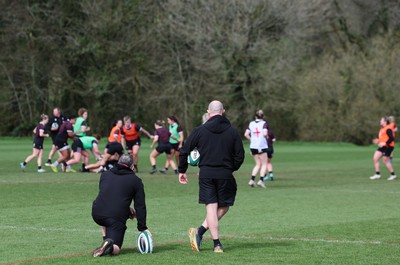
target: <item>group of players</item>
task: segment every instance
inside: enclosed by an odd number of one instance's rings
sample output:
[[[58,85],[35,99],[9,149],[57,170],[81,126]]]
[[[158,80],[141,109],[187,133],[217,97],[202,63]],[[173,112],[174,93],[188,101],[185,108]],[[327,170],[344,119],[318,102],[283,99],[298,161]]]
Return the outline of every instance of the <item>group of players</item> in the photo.
[[[53,172],[57,173],[60,165],[62,171],[67,172],[78,172],[70,166],[76,164],[82,160],[81,172],[101,172],[111,168],[116,163],[125,150],[133,157],[135,171],[138,172],[139,152],[141,144],[140,133],[143,133],[153,140],[152,147],[158,142],[157,147],[150,153],[150,161],[152,165],[151,174],[157,173],[156,158],[162,153],[166,153],[167,157],[165,168],[158,171],[165,174],[170,166],[177,175],[178,172],[173,157],[178,161],[179,155],[178,149],[182,147],[184,138],[182,128],[179,124],[178,119],[174,116],[169,116],[167,120],[169,127],[167,130],[163,121],[158,121],[154,124],[155,128],[154,135],[151,134],[141,126],[132,122],[131,117],[127,116],[120,120],[117,120],[111,130],[103,154],[99,150],[99,142],[101,138],[98,134],[88,135],[90,128],[87,122],[88,114],[88,110],[84,108],[78,109],[78,115],[70,115],[62,116],[60,107],[53,108],[53,115],[50,119],[46,114],[42,114],[40,121],[33,131],[34,135],[33,152],[19,165],[23,171],[27,164],[36,157],[37,159],[37,173],[47,172],[42,168],[43,150],[43,146],[45,137],[51,137],[52,141],[52,147],[45,165],[50,167]],[[90,151],[97,160],[95,164],[89,164]],[[53,156],[58,152],[58,159],[52,163]],[[68,139],[72,139],[71,151],[68,143]]]

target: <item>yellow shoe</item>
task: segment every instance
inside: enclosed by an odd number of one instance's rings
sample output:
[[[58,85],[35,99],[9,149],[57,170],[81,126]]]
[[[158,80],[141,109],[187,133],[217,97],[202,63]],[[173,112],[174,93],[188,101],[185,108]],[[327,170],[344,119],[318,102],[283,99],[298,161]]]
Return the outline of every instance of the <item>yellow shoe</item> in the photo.
[[[53,166],[55,165],[50,165],[50,167],[54,173],[58,173],[58,171],[57,167]]]
[[[188,233],[192,250],[196,252],[199,252],[199,246],[197,238],[197,228],[189,228]]]
[[[77,171],[71,168],[70,169],[66,169],[66,172],[69,173],[76,173]]]

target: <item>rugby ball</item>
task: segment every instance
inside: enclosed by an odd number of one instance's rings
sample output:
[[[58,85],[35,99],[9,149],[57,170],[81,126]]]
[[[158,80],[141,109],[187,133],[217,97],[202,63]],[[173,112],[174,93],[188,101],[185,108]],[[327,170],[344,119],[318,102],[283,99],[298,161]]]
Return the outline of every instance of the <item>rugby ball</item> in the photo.
[[[59,128],[59,124],[57,122],[53,122],[55,123],[52,123],[51,127],[54,129],[58,129]]]
[[[140,253],[143,254],[147,254],[152,253],[153,249],[153,243],[151,235],[146,231],[143,231],[139,233],[137,240],[137,247]]]
[[[194,150],[192,150],[188,156],[188,164],[190,164],[192,166],[197,166],[200,160],[200,154],[196,147]]]

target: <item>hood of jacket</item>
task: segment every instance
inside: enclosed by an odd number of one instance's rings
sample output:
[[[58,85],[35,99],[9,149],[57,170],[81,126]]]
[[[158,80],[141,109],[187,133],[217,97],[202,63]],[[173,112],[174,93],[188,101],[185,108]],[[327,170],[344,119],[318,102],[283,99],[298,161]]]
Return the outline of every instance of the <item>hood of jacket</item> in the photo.
[[[216,115],[212,117],[203,125],[207,130],[208,130],[213,133],[219,134],[227,130],[231,127],[231,124],[229,120],[225,117],[221,115]]]

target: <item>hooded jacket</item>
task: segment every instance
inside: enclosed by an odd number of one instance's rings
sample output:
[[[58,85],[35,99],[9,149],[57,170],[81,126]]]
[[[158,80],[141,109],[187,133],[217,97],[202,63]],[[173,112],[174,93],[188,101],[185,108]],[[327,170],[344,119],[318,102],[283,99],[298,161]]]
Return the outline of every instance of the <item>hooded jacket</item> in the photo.
[[[237,130],[231,126],[231,124],[227,118],[221,115],[215,115],[209,119],[206,123],[194,129],[187,139],[184,146],[180,151],[179,172],[181,173],[185,173],[188,166],[187,157],[194,148],[197,148],[200,154],[199,166],[200,170],[199,177],[202,178],[228,179],[233,177],[232,173],[240,168],[244,160],[244,150],[242,140]]]
[[[99,193],[92,206],[92,215],[94,215],[113,218],[124,222],[129,218],[130,212],[129,208],[133,199],[134,202],[134,208],[136,212],[137,224],[137,228],[139,231],[143,231],[147,229],[146,222],[146,210],[144,186],[141,179],[130,169],[121,165],[117,164],[114,168],[105,172],[100,176],[99,189]]]

